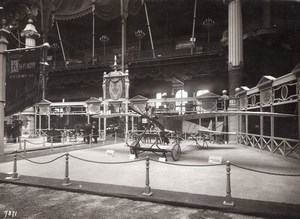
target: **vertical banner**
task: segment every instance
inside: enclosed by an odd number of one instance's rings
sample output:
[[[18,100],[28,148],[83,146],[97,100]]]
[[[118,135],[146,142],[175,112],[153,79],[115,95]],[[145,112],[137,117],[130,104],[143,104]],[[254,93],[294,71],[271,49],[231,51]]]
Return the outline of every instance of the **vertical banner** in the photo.
[[[6,94],[5,115],[6,116],[22,111],[27,108],[40,101],[41,100],[40,83],[40,64],[41,52],[40,48],[35,50],[19,51],[15,51],[7,54],[6,90]]]

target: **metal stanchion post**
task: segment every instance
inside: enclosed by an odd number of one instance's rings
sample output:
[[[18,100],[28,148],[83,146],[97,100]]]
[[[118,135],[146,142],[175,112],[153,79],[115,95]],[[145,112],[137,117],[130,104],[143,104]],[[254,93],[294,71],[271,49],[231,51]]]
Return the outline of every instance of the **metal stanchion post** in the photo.
[[[24,140],[24,154],[26,157],[26,140]]]
[[[21,138],[21,137],[18,137],[19,143],[19,150],[22,150],[22,146],[21,143],[22,145]]]
[[[91,146],[92,139],[92,135],[90,133],[88,137],[89,139],[89,145]]]
[[[224,200],[223,205],[228,206],[234,207],[232,206],[234,206],[234,202],[232,201],[231,192],[230,173],[231,169],[230,165],[231,165],[230,161],[227,161],[226,164],[226,173],[227,177],[226,186],[226,193],[225,202]]]
[[[43,135],[43,147],[45,147],[45,135],[43,133],[42,137]]]
[[[71,185],[69,175],[69,155],[70,154],[66,153],[65,164],[65,176],[64,181],[62,185],[64,186],[68,186]]]
[[[15,180],[19,179],[19,177],[17,171],[17,151],[16,149],[14,156],[14,157],[13,172],[11,178],[9,179]]]
[[[64,145],[65,137],[65,133],[62,133],[62,145]]]
[[[146,175],[145,184],[146,184],[145,188],[145,192],[142,194],[146,196],[150,196],[154,193],[151,192],[150,182],[149,173],[149,169],[150,161],[149,163],[149,158],[147,155],[146,162]]]
[[[53,136],[51,136],[51,149],[53,152]]]
[[[116,144],[117,140],[117,132],[115,132],[115,141],[114,141]]]
[[[73,139],[72,137],[72,145],[74,149],[75,143],[75,134]]]

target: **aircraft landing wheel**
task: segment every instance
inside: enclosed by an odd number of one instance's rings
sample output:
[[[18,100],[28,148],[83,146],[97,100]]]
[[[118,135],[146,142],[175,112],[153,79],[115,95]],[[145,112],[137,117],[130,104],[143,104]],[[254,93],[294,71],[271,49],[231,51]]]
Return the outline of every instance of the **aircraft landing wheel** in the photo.
[[[179,144],[175,144],[172,149],[171,152],[172,159],[175,161],[179,160],[179,159],[181,155],[181,149]]]
[[[135,152],[139,147],[140,149],[140,145],[139,142],[135,141],[131,143],[130,148],[130,152],[131,154],[135,154]]]

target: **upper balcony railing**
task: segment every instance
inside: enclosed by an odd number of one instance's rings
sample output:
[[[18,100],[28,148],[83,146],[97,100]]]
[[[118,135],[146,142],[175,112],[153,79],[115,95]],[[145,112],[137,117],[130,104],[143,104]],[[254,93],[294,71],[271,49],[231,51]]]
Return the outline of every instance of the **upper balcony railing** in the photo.
[[[162,43],[157,46],[154,51],[150,49],[139,49],[138,44],[128,45],[125,57],[125,62],[127,63],[144,61],[149,60],[163,59],[179,57],[184,57],[198,55],[206,55],[215,53],[219,53],[223,51],[220,41],[213,41],[208,45],[206,41],[202,43],[198,42],[194,45],[193,54],[191,51],[191,42],[187,40],[185,40],[175,42],[171,45],[166,43]],[[104,48],[95,48],[95,56],[93,62],[92,55],[92,50],[79,51],[73,58],[67,58],[65,62],[62,58],[61,53],[55,54],[50,62],[53,70],[60,70],[65,68],[93,66],[105,66],[113,64],[114,56],[116,55],[120,61],[121,59],[121,46],[106,46],[104,53]],[[169,42],[174,41],[173,39],[170,39]]]

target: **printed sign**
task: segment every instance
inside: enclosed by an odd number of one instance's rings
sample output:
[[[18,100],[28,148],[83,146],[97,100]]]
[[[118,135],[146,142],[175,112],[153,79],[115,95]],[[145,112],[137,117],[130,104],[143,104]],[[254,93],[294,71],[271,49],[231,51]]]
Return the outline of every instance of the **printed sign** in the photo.
[[[215,164],[221,164],[222,162],[222,157],[220,156],[209,156],[209,158],[208,163]]]
[[[21,111],[41,100],[40,83],[40,58],[41,54],[39,49],[35,50],[27,51],[18,51],[7,54],[6,71],[6,94],[5,115],[7,116]]]

